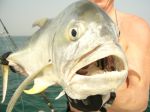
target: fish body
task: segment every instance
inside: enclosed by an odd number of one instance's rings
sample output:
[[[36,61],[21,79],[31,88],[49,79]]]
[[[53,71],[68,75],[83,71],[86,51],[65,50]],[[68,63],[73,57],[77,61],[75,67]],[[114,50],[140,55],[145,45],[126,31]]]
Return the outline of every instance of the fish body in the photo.
[[[30,42],[28,46],[18,51],[11,54],[7,57],[7,61],[9,62],[9,66],[13,66],[16,70],[23,74],[27,76],[26,80],[31,79],[28,83],[34,80],[34,86],[29,90],[24,91],[29,94],[34,94],[39,93],[53,85],[59,85],[64,89],[60,96],[66,93],[70,97],[74,99],[85,99],[91,95],[104,95],[104,96],[116,91],[116,90],[125,80],[127,76],[128,71],[128,67],[125,54],[122,49],[118,43],[118,31],[116,26],[110,18],[104,11],[94,4],[89,1],[85,0],[81,0],[70,5],[56,17],[52,19],[45,19],[34,23],[34,26],[39,26],[40,28],[32,37]],[[22,85],[22,89],[17,91],[22,91],[26,88]],[[10,112],[9,108],[7,112]]]

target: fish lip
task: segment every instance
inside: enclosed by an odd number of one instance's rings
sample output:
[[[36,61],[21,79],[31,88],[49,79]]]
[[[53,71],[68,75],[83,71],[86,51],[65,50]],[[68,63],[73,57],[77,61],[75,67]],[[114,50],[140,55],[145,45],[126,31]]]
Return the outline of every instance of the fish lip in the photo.
[[[105,52],[105,47],[106,49],[110,45],[108,44],[112,44],[110,46],[113,48],[109,48],[112,50],[108,50],[106,54],[104,52],[104,55],[99,57],[100,58],[95,59],[91,59],[93,60],[91,63],[94,62],[103,58],[105,58],[109,56],[114,56],[121,60],[124,67],[121,71],[118,72],[120,72],[126,70],[128,70],[128,65],[127,60],[123,51],[118,44],[115,44],[115,43],[111,41],[112,42],[108,42],[105,44],[101,45],[97,45],[94,49],[90,51],[85,54],[83,55],[85,56],[81,56],[78,62],[74,68],[79,65],[80,66],[78,69],[76,69],[72,70],[71,74],[73,75],[68,78],[71,82],[71,79],[77,74],[76,72],[82,68],[90,64],[89,62],[88,64],[87,62],[82,66],[81,66],[78,64],[81,63],[86,60],[86,62],[88,58],[86,58],[92,56],[90,55],[94,55],[98,54],[95,52],[99,52],[99,50]],[[86,56],[85,57],[85,58],[82,57]],[[114,52],[113,50],[114,47]]]
[[[117,44],[113,43],[110,44],[112,45],[106,44],[102,46],[98,46],[94,48],[96,50],[91,50],[91,51],[86,53],[86,57],[79,61],[80,62],[73,67],[76,68],[72,70],[71,74],[68,78],[66,87],[65,86],[65,90],[68,95],[69,96],[74,99],[84,99],[88,97],[88,96],[100,94],[103,95],[105,95],[111,92],[114,92],[125,80],[127,76],[128,70],[127,61],[124,53]],[[77,71],[84,67],[86,68],[87,65],[91,64],[91,63],[104,58],[108,57],[110,56],[114,56],[116,60],[116,62],[118,58],[123,66],[121,69],[112,71],[106,71],[100,74],[96,73],[95,73],[91,75],[78,74]],[[106,48],[111,48],[111,50],[106,51],[105,47]],[[105,54],[99,54],[102,53],[102,52]],[[96,56],[98,54],[100,55]],[[119,65],[120,64],[116,65],[119,66]],[[108,82],[109,80],[109,84]],[[95,56],[97,57],[94,57]],[[85,64],[82,64],[83,63]]]
[[[69,84],[66,88],[66,92],[71,98],[76,99],[84,99],[91,95],[96,95],[100,94],[101,95],[105,95],[111,92],[117,91],[116,90],[125,80],[127,76],[127,70],[123,70],[122,72],[121,70],[121,73],[116,71],[110,72],[108,74],[106,73],[101,75],[97,74],[98,75],[93,75],[92,77],[88,76],[78,75],[78,74],[74,76],[70,83]]]
[[[78,70],[77,69],[76,74],[81,75],[91,76],[91,75],[87,73],[90,72],[90,69],[94,69],[95,68],[98,73],[99,70],[99,74],[103,74],[104,72],[106,73],[114,71],[122,72],[121,71],[125,70],[125,66],[122,60],[123,59],[121,59],[118,57],[114,55],[109,55],[103,58],[97,59],[99,60],[94,61],[91,63],[84,66]]]

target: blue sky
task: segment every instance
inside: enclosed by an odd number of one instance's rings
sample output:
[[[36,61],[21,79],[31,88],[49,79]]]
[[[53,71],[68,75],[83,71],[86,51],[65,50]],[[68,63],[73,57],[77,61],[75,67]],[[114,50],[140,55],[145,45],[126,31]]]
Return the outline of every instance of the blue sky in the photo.
[[[0,17],[3,21],[5,24],[11,35],[30,35],[37,29],[33,28],[32,27],[32,23],[36,20],[40,18],[46,17],[51,18],[56,16],[57,14],[71,3],[76,1],[78,0],[0,0]],[[137,15],[145,19],[150,25],[150,8],[149,3],[150,5],[150,0],[115,0],[116,4],[115,4],[117,8],[118,9],[125,12],[131,13],[135,15]],[[1,31],[1,27],[0,29]]]

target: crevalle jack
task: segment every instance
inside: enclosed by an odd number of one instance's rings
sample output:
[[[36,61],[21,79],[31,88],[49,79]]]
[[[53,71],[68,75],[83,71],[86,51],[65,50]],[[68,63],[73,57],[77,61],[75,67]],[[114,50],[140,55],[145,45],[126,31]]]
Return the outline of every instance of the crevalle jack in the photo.
[[[56,98],[58,98],[66,93],[70,98],[75,99],[85,99],[89,96],[94,95],[101,95],[105,96],[116,90],[125,80],[127,76],[128,71],[128,67],[125,54],[122,49],[118,43],[118,30],[116,26],[110,18],[104,11],[94,4],[87,0],[81,0],[70,5],[56,17],[52,19],[42,19],[35,22],[32,26],[38,26],[41,28],[33,34],[29,43],[26,47],[9,55],[6,59],[9,63],[8,66],[12,66],[15,70],[27,76],[27,77],[18,88],[14,94],[7,108],[7,112],[11,112],[16,101],[22,92],[23,91],[28,94],[36,94],[41,92],[53,85],[60,85],[63,89],[62,93]],[[7,65],[3,66],[5,79],[4,82],[4,93],[6,93],[8,69]],[[24,90],[30,82],[34,81],[34,87],[28,90]],[[5,95],[2,96],[5,97]]]

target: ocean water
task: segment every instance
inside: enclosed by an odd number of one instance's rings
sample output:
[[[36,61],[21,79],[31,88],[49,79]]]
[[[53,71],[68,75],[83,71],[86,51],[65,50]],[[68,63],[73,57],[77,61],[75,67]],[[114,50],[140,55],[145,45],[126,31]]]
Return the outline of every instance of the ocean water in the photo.
[[[12,112],[51,112],[51,111],[47,104],[47,103],[46,99],[45,101],[43,95],[39,94],[35,95],[27,95],[23,93],[15,106]],[[46,93],[44,93],[50,102],[52,107],[54,107],[55,111],[56,112],[66,112],[67,105],[67,101],[65,96],[64,96],[57,100],[55,100],[55,98],[62,90],[62,88],[58,86],[54,86],[49,88],[44,92]],[[6,108],[9,101],[11,97],[20,83],[26,78],[22,76],[15,73],[13,73],[10,71],[7,94],[5,102],[2,104],[0,104],[0,112],[6,112]],[[13,47],[11,42],[7,39],[3,37],[0,37],[0,55],[8,51],[10,51],[11,47]],[[17,37],[12,37],[14,41],[17,45],[18,47],[22,47],[25,46],[28,41],[28,37],[22,36],[15,36]],[[2,80],[1,69],[0,71],[0,101],[2,97]],[[150,112],[150,99],[149,101],[149,105],[146,111],[144,112]]]
[[[23,93],[15,106],[15,107],[12,112],[51,112],[50,108],[48,107],[47,103],[50,102],[52,107],[54,108],[56,112],[66,112],[67,102],[66,97],[64,96],[57,100],[55,100],[55,98],[62,90],[62,88],[58,86],[54,86],[49,88],[44,92],[46,93],[44,93],[49,101],[45,100],[44,99],[43,95],[39,94],[35,95],[28,95]],[[26,78],[22,76],[17,74],[10,71],[7,94],[5,102],[2,104],[0,104],[0,112],[6,112],[6,108],[9,101],[16,89],[19,85],[19,84]],[[0,37],[0,55],[8,51],[10,51],[11,48],[9,47],[13,47],[11,42],[7,39],[3,37]],[[28,37],[22,36],[15,36],[17,37],[12,37],[14,41],[17,45],[19,47],[21,47],[25,46],[28,40]],[[1,69],[0,71],[0,101],[2,97],[2,78]]]

